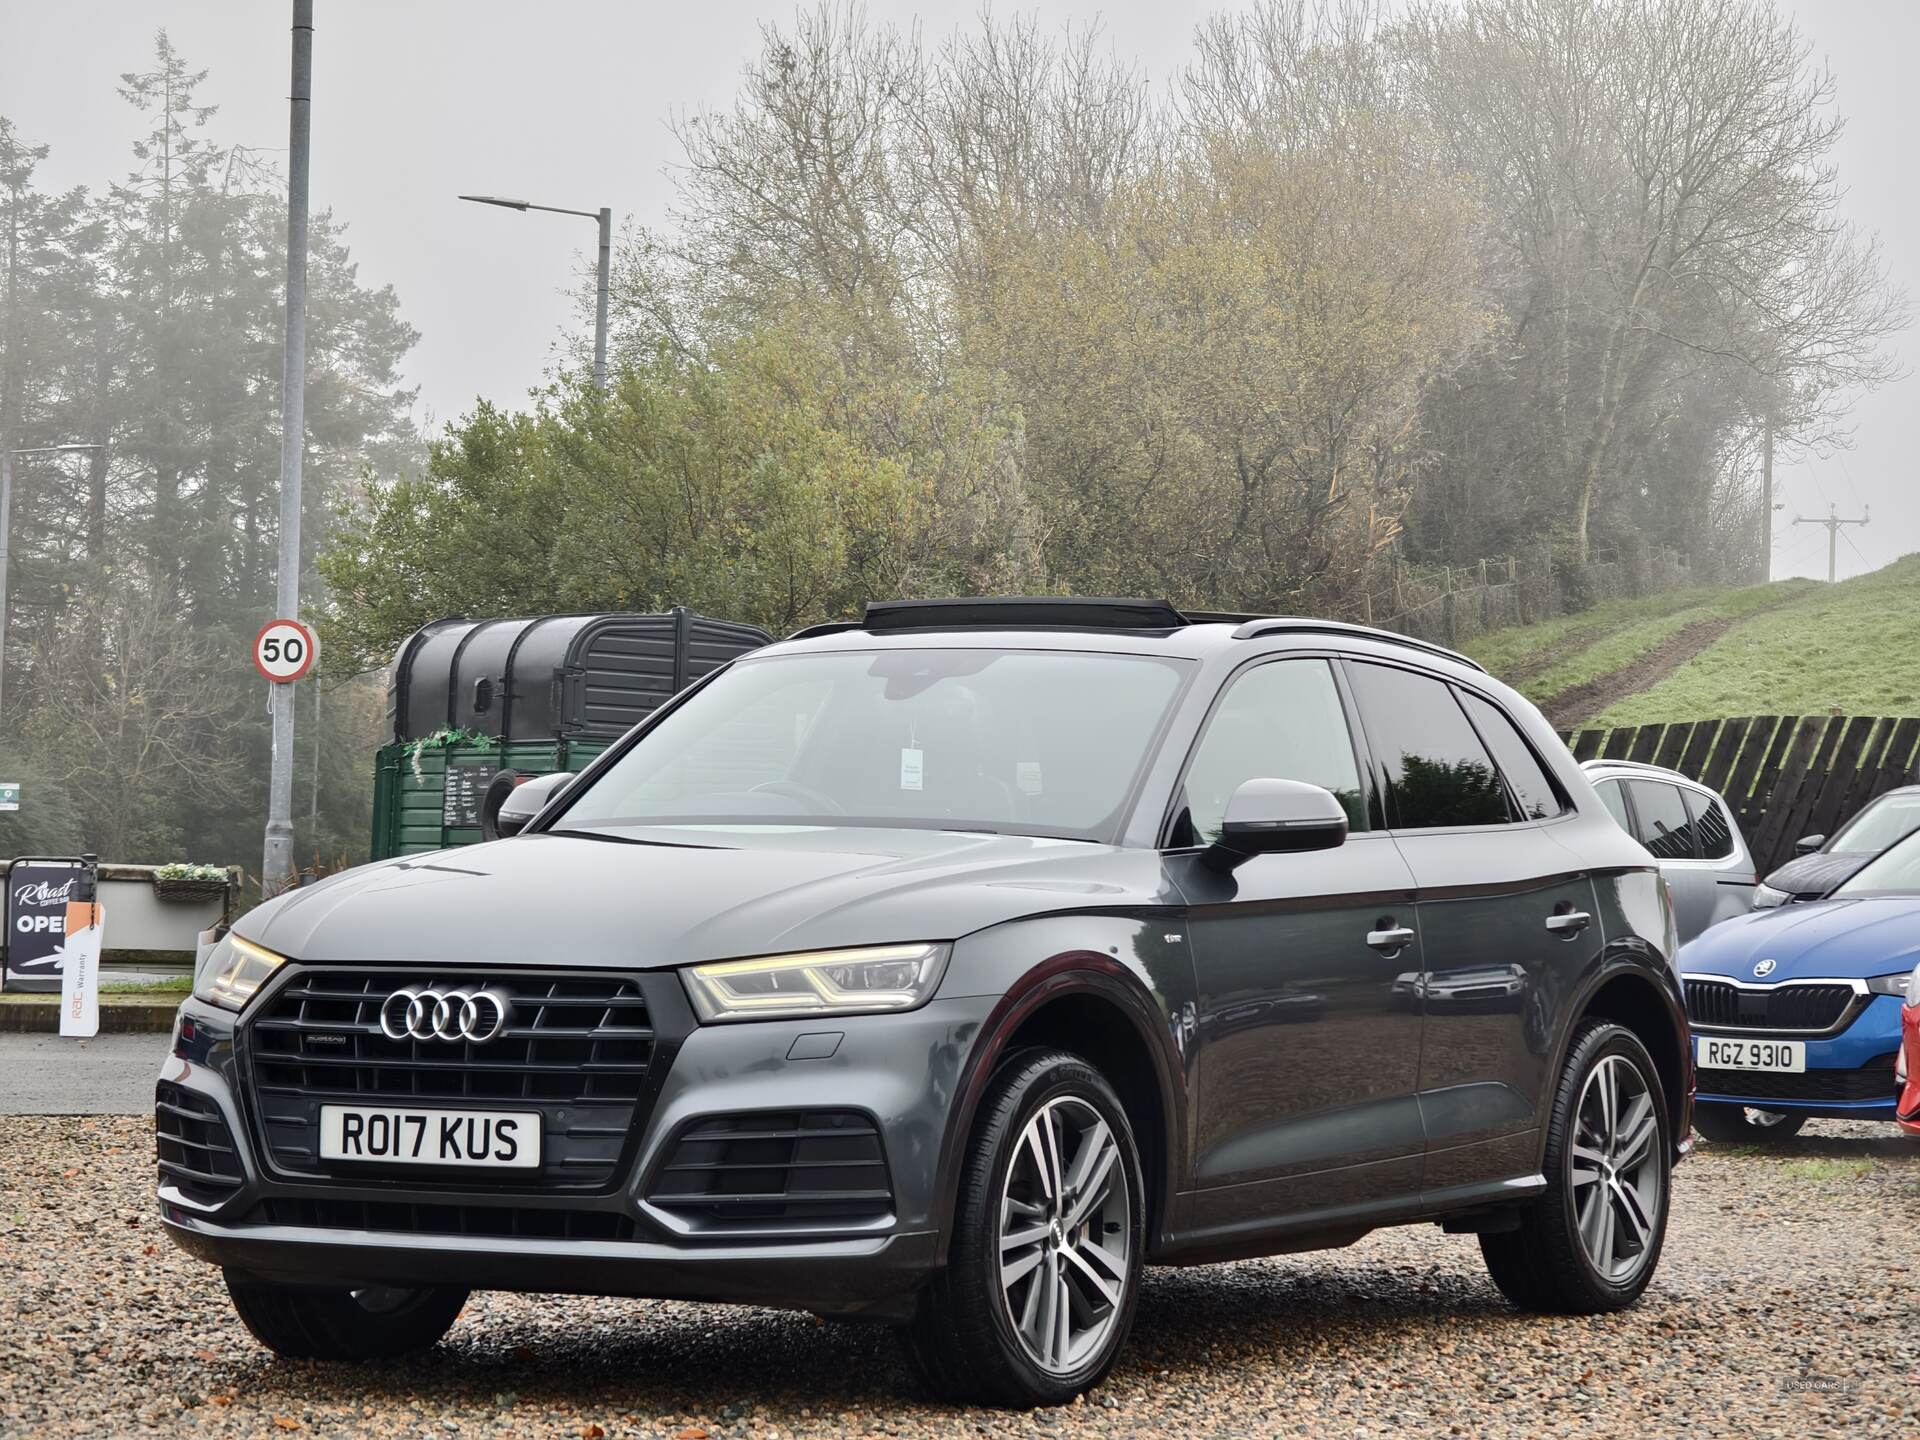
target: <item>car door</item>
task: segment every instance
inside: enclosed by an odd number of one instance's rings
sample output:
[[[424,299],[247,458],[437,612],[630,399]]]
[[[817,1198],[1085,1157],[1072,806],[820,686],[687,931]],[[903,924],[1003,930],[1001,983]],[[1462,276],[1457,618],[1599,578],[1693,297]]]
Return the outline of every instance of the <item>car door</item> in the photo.
[[[1625,782],[1632,805],[1635,836],[1658,861],[1672,896],[1679,935],[1683,941],[1700,934],[1711,923],[1718,896],[1714,872],[1701,864],[1694,822],[1679,786],[1663,780],[1633,778]]]
[[[1757,882],[1753,864],[1720,798],[1704,790],[1681,786],[1696,841],[1701,872],[1712,881],[1711,899],[1707,902],[1705,928],[1750,911]]]
[[[1426,673],[1388,664],[1348,660],[1347,667],[1391,833],[1415,880],[1423,958],[1424,1031],[1418,1090],[1427,1142],[1425,1184],[1429,1195],[1496,1183],[1534,1170],[1554,1037],[1551,1019],[1600,949],[1591,882],[1579,858],[1552,835],[1569,802],[1521,730],[1495,701]]]
[[[1417,1193],[1423,1137],[1415,1091],[1420,1047],[1419,964],[1409,869],[1391,840],[1370,822],[1363,772],[1335,669],[1326,657],[1289,657],[1257,663],[1234,676],[1214,708],[1189,758],[1170,821],[1168,864],[1190,903],[1190,936],[1199,1000],[1194,1162],[1197,1227],[1253,1232],[1281,1216]],[[1227,798],[1240,783],[1262,776],[1306,781],[1334,791],[1348,810],[1351,832],[1345,844],[1325,851],[1255,856],[1223,876],[1201,863],[1199,848],[1217,837]]]

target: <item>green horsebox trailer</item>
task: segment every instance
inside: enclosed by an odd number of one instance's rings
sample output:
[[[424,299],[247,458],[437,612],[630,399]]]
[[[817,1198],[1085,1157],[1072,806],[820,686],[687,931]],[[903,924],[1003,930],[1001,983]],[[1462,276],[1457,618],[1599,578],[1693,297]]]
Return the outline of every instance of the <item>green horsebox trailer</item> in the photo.
[[[487,838],[501,801],[521,779],[581,767],[682,688],[772,638],[765,631],[676,609],[663,614],[599,614],[487,620],[443,619],[424,626],[402,645],[388,677],[391,740],[379,750],[376,765],[372,850],[374,859],[468,844]]]

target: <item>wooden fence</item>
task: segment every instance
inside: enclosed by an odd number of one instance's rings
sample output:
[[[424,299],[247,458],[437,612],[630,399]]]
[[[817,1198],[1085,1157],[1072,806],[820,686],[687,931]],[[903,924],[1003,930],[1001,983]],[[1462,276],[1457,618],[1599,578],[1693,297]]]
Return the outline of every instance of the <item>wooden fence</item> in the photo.
[[[1920,743],[1920,718],[1822,716],[1766,716],[1564,733],[1576,759],[1609,758],[1647,762],[1672,768],[1721,792],[1733,810],[1761,874],[1792,858],[1794,841],[1804,834],[1832,833],[1837,825],[1885,790],[1914,781]]]
[[[1416,565],[1393,557],[1368,569],[1358,599],[1339,616],[1456,648],[1487,632],[1581,611],[1605,601],[1685,588],[1696,582],[1687,556],[1668,550],[1595,553],[1583,565],[1544,549],[1534,556],[1481,560],[1470,566]]]

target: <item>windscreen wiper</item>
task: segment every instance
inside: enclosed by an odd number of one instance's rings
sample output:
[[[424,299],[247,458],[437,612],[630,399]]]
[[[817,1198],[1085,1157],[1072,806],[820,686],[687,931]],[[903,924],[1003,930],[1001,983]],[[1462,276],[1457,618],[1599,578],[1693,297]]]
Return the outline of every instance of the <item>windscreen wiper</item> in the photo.
[[[603,842],[664,848],[680,848],[713,850],[733,847],[677,841],[644,838],[601,831],[574,829],[554,829],[538,833],[589,839]]]

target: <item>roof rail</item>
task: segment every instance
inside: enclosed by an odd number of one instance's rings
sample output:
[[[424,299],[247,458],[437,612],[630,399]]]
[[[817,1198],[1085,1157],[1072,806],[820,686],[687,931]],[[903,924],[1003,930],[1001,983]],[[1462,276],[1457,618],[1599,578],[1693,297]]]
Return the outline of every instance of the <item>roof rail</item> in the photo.
[[[792,641],[842,633],[862,629],[861,623],[856,621],[836,621],[821,623],[799,629],[783,638],[787,641]]]
[[[1142,630],[1168,630],[1184,627],[1189,621],[1166,600],[1051,596],[1047,597],[991,597],[867,602],[860,628],[876,633],[911,629],[972,628],[1048,628]]]
[[[1672,767],[1659,765],[1651,762],[1601,756],[1594,756],[1580,762],[1582,768],[1589,766],[1609,766],[1653,772],[1665,775],[1681,775],[1685,778],[1683,774]]]
[[[1403,646],[1447,659],[1486,674],[1485,667],[1463,654],[1439,645],[1383,629],[1340,621],[1305,618],[1272,617],[1247,621],[1234,631],[1234,639],[1249,639],[1272,634],[1292,632],[1340,634]]]

